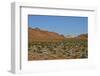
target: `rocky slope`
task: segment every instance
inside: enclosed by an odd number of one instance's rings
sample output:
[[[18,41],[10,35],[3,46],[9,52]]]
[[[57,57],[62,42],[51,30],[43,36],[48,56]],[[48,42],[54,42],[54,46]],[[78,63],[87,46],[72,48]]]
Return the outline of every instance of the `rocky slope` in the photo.
[[[32,42],[32,41],[41,40],[41,41],[44,40],[62,40],[66,38],[64,36],[54,32],[50,32],[45,30],[42,30],[38,28],[28,28],[28,37],[29,39],[28,40]]]

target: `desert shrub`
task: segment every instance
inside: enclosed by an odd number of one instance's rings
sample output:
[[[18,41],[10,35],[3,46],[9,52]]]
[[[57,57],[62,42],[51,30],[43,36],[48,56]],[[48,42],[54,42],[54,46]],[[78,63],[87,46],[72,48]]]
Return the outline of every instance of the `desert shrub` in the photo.
[[[51,58],[48,56],[50,56],[54,55],[57,59],[57,57],[60,58],[60,57],[63,58],[63,57],[68,58],[87,58],[88,56],[88,49],[86,48],[88,48],[87,44],[87,40],[75,39],[65,39],[67,40],[58,41],[60,40],[56,41],[46,41],[42,42],[44,41],[39,41],[29,42],[28,45],[28,50],[31,51],[29,50],[33,51],[33,55],[34,53],[38,55],[39,54],[43,55],[42,56],[46,55],[47,59]]]

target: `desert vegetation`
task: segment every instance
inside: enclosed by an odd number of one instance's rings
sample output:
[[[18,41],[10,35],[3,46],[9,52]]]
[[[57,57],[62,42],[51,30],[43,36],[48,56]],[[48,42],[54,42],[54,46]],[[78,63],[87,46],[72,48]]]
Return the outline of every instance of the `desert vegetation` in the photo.
[[[88,45],[87,41],[88,43],[87,38],[87,33],[86,35],[84,34],[82,35],[80,35],[74,38],[69,38],[59,39],[55,39],[55,37],[52,41],[52,39],[45,40],[45,38],[41,40],[34,40],[34,39],[28,42],[28,60],[46,60],[61,59],[78,59],[83,58],[81,59],[89,57],[88,56],[88,47],[87,43]]]

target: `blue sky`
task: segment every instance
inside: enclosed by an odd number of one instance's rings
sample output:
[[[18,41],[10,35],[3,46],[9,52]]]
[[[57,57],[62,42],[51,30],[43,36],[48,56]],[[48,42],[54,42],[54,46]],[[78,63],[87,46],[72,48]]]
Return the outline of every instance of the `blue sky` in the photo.
[[[43,15],[28,15],[28,26],[34,28],[38,27],[39,28],[45,30],[56,32],[60,34],[67,35],[77,35],[85,33],[89,32],[88,31],[88,17],[84,17],[72,16],[57,16]]]

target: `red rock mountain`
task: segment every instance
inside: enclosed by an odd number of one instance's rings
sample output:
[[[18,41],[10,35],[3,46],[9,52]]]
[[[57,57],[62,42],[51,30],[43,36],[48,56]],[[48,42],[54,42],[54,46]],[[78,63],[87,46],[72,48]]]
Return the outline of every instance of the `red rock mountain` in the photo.
[[[64,36],[54,32],[51,32],[39,29],[40,28],[28,28],[28,35],[29,41],[33,42],[31,41],[42,40],[40,41],[45,40],[62,40],[66,38]]]
[[[88,38],[88,34],[80,34],[82,35],[78,35],[77,38],[81,39],[85,40],[83,39],[87,40]]]

